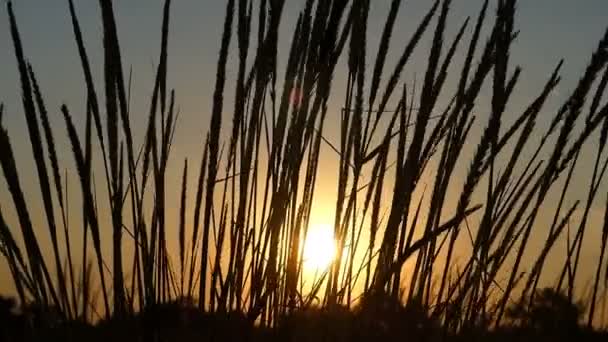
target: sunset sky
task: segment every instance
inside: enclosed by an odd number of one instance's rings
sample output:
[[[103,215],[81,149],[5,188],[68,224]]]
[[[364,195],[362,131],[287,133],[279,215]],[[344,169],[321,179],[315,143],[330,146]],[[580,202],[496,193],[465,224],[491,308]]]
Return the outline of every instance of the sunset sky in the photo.
[[[592,51],[607,25],[608,2],[601,0],[572,1],[568,0],[523,0],[518,2],[518,16],[517,27],[521,32],[513,51],[514,62],[521,65],[524,69],[521,85],[534,89],[543,82],[559,59],[565,58],[562,87],[568,90],[584,68]],[[177,90],[178,102],[182,110],[181,132],[177,144],[187,146],[200,143],[200,133],[206,130],[219,44],[225,8],[225,0],[178,0],[173,2],[171,20],[169,85]],[[60,103],[65,102],[69,105],[79,104],[82,98],[82,78],[67,8],[67,1],[18,0],[14,6],[26,53],[38,75],[50,108],[58,108]],[[146,108],[158,57],[162,0],[132,0],[114,2],[125,70],[133,66],[134,84],[134,108]],[[0,73],[0,99],[6,106],[8,128],[24,126],[19,99],[18,78],[5,8],[0,9]],[[102,36],[98,0],[80,0],[75,2],[98,82],[102,77]],[[411,35],[421,16],[430,7],[430,0],[410,0],[404,2],[394,34],[393,52],[400,51]],[[389,0],[373,0],[370,16],[369,48],[371,55],[376,50],[381,30],[390,4]],[[466,16],[477,16],[482,0],[453,0],[450,22],[453,34]],[[282,51],[286,52],[297,14],[304,4],[303,0],[288,0],[283,22]],[[394,65],[395,59],[389,59],[387,66]],[[424,44],[417,50],[424,52]]]
[[[526,105],[538,92],[560,59],[565,59],[562,75],[563,80],[545,109],[546,117],[552,117],[553,111],[569,93],[584,70],[592,52],[608,24],[608,0],[520,0],[516,28],[521,31],[512,51],[513,65],[519,65],[524,69],[510,107],[517,110]],[[177,166],[169,170],[168,178],[179,180],[183,158],[189,157],[196,161],[193,170],[198,169],[201,143],[208,128],[216,66],[226,1],[218,0],[174,0],[172,6],[169,51],[169,86],[175,89],[180,114],[173,154]],[[73,167],[73,158],[64,135],[65,129],[58,109],[64,102],[71,108],[79,129],[83,128],[85,88],[68,12],[67,0],[20,0],[13,3],[26,55],[36,71],[50,114],[55,135],[59,137],[60,161],[66,167]],[[160,28],[163,0],[121,0],[114,3],[126,77],[133,68],[132,120],[137,141],[141,144],[160,46]],[[26,190],[35,195],[38,190],[20,97],[19,79],[8,24],[8,17],[4,3],[0,8],[0,100],[5,106],[3,124],[8,130],[16,154],[21,180]],[[102,29],[98,0],[76,0],[76,6],[97,85],[103,81]],[[421,18],[431,5],[429,0],[407,0],[400,11],[386,68],[391,69]],[[386,0],[372,0],[368,38],[368,74],[371,70],[390,1]],[[338,68],[325,136],[335,142],[339,137],[339,115],[346,74]],[[467,15],[476,18],[483,0],[454,0],[449,20],[448,39],[452,38]],[[306,1],[288,0],[281,35],[280,55],[285,59],[297,15]],[[430,46],[428,31],[402,78],[409,82],[415,78],[422,79],[426,62],[423,58]],[[3,176],[0,181],[0,207],[8,213],[13,211]],[[327,163],[324,167],[332,175],[318,181],[332,184],[331,177],[338,175],[329,150],[323,155]],[[332,222],[332,213],[322,211],[332,200],[321,200],[317,220],[324,224]],[[5,267],[2,260],[0,267],[0,293],[4,291]],[[603,211],[603,194],[596,202],[598,213]],[[166,196],[177,199],[180,193],[177,187]],[[235,78],[236,66],[229,69],[229,82]],[[74,182],[70,189],[78,196],[78,185]],[[585,194],[587,183],[582,183],[581,194]],[[490,26],[492,18],[486,18],[486,30]],[[583,156],[581,163],[587,163],[591,160]],[[41,208],[39,202],[29,209]],[[482,119],[488,114],[478,113]],[[461,65],[457,58],[456,67]]]

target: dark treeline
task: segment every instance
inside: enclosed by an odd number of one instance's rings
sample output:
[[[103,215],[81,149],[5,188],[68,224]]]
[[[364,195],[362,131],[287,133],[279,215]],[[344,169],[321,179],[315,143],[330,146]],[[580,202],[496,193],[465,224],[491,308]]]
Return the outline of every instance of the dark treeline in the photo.
[[[0,329],[0,336],[9,341],[108,341],[145,341],[149,340],[172,341],[398,341],[469,341],[474,340],[495,341],[570,341],[574,339],[585,341],[605,341],[608,333],[591,330],[579,324],[582,312],[580,306],[569,302],[566,296],[545,288],[538,295],[530,308],[512,307],[507,312],[510,322],[492,330],[472,326],[464,328],[457,332],[447,332],[436,317],[428,317],[424,308],[411,302],[405,306],[389,297],[367,298],[350,310],[342,306],[319,308],[297,309],[283,316],[273,328],[259,326],[248,320],[245,314],[236,312],[203,313],[193,302],[175,301],[148,307],[143,312],[118,319],[114,318],[91,324],[81,321],[63,319],[59,313],[48,308],[34,305],[16,311],[14,300],[0,299],[0,317],[5,324]]]

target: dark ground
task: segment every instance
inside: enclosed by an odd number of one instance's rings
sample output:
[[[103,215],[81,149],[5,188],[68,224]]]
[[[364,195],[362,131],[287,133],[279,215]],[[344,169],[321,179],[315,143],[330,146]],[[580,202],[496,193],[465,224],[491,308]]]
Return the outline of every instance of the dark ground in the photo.
[[[545,312],[541,320],[529,318],[496,330],[460,328],[461,332],[456,335],[448,333],[437,320],[428,317],[414,307],[385,302],[368,303],[351,310],[341,307],[330,309],[311,309],[294,312],[280,321],[277,327],[272,329],[259,327],[251,323],[242,313],[229,313],[203,314],[193,306],[174,303],[151,308],[145,312],[120,319],[111,319],[92,325],[76,321],[66,321],[56,317],[51,311],[33,306],[19,312],[15,309],[13,300],[0,299],[0,341],[84,341],[88,342],[153,341],[329,341],[501,341],[509,342],[518,341],[608,341],[608,333],[587,330],[558,312]]]

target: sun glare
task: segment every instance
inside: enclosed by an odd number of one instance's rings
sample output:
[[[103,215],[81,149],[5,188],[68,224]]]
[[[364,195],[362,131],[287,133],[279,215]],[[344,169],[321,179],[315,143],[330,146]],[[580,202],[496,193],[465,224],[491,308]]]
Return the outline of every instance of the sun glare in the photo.
[[[309,228],[305,242],[303,255],[304,267],[305,271],[319,273],[327,270],[334,259],[336,249],[333,228],[330,224],[315,224]]]

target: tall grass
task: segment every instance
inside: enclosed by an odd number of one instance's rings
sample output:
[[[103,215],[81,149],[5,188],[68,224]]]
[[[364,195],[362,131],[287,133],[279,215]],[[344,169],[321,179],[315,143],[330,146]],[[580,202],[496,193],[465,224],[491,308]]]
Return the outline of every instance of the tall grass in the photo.
[[[320,303],[322,308],[353,305],[382,294],[407,303],[419,303],[426,314],[441,320],[447,332],[457,332],[465,328],[499,326],[513,298],[532,304],[548,255],[558,248],[570,221],[576,228],[556,287],[572,297],[582,289],[576,283],[588,229],[608,162],[604,149],[608,132],[608,105],[601,101],[608,81],[608,35],[602,38],[578,84],[551,118],[549,128],[537,124],[559,82],[562,61],[520,113],[510,109],[523,68],[513,65],[510,54],[517,37],[515,0],[497,0],[495,16],[490,15],[490,1],[484,0],[471,31],[469,18],[459,24],[449,42],[451,0],[434,1],[403,48],[393,46],[394,27],[403,1],[392,0],[375,57],[368,54],[370,0],[305,1],[292,33],[283,80],[278,80],[279,38],[285,0],[227,0],[208,133],[202,138],[198,154],[184,162],[181,183],[167,178],[178,115],[175,92],[168,86],[169,62],[170,0],[165,1],[161,31],[161,47],[143,144],[139,148],[133,136],[129,103],[130,83],[125,85],[118,31],[111,0],[99,0],[103,22],[104,100],[99,98],[73,0],[67,2],[86,87],[86,131],[78,132],[68,106],[60,107],[79,179],[81,198],[71,201],[83,214],[83,222],[69,222],[68,201],[60,171],[55,141],[42,90],[25,55],[11,2],[7,4],[28,132],[53,253],[53,270],[43,256],[28,203],[35,200],[25,197],[7,130],[0,127],[0,163],[19,222],[9,227],[4,204],[0,209],[0,246],[22,303],[50,304],[65,318],[87,320],[101,307],[101,318],[119,317],[176,300],[195,300],[201,312],[243,312],[250,321],[273,327],[289,313]],[[326,172],[320,153],[328,148],[338,161],[334,226],[337,254],[332,266],[313,279],[304,278],[303,248],[315,201],[319,199],[319,173]],[[575,170],[585,167],[578,156],[596,143],[594,171],[585,198],[568,207],[566,202]],[[588,315],[588,326],[593,324],[606,267],[606,215]],[[427,34],[431,42],[421,83],[407,83],[403,76]],[[338,142],[334,145],[323,135],[335,98],[343,99]],[[168,215],[167,194],[175,188],[181,193],[177,218]],[[111,261],[103,259],[102,230],[112,228]],[[548,228],[539,223],[550,205],[551,192],[560,197]],[[529,245],[533,232],[549,231],[540,254]],[[188,165],[201,158],[196,184],[188,184]],[[82,231],[82,261],[74,259],[74,239]],[[466,259],[457,261],[458,241],[470,241]],[[387,56],[397,47],[398,63],[387,73]],[[524,254],[538,254],[524,278]],[[334,78],[346,78],[343,97],[333,86]],[[484,92],[488,92],[490,108],[484,112],[479,103]],[[173,256],[167,243],[173,233],[179,248]],[[235,82],[227,82],[227,69],[237,69]],[[470,133],[478,121],[483,121],[479,138]],[[108,198],[97,198],[96,190],[100,185],[107,190]],[[103,175],[94,179],[95,163],[102,163]],[[122,252],[126,246],[134,251],[131,261]],[[463,167],[468,168],[461,182],[454,181]],[[108,213],[100,210],[97,201],[107,201]],[[449,77],[456,77],[456,86],[447,86]],[[464,46],[462,66],[456,58]],[[102,303],[96,303],[94,292],[99,291]],[[580,204],[583,214],[573,222]],[[153,203],[151,211],[145,210],[145,202]],[[482,35],[491,18],[489,34]],[[395,101],[397,110],[386,109]]]

